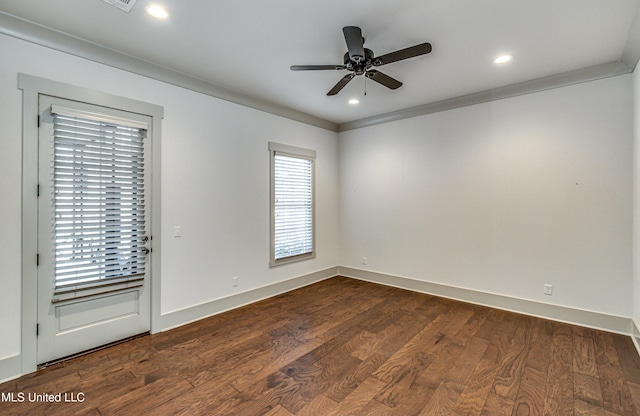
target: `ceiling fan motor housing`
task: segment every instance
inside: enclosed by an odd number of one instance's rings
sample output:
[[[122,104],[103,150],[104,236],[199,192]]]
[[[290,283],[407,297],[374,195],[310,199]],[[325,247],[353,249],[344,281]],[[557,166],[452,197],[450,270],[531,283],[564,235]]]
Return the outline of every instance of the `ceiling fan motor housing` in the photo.
[[[349,52],[345,53],[344,58],[344,64],[347,70],[352,71],[357,75],[362,75],[373,66],[375,62],[374,58],[374,54],[372,50],[364,48],[365,56],[364,60],[358,62],[350,58]]]

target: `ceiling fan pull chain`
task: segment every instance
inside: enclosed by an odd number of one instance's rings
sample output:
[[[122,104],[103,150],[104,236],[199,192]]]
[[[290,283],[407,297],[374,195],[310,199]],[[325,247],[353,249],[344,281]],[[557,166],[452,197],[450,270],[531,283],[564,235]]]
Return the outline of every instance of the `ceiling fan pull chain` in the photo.
[[[366,81],[367,77],[365,75],[364,80],[364,96],[368,95],[367,94],[366,87]]]

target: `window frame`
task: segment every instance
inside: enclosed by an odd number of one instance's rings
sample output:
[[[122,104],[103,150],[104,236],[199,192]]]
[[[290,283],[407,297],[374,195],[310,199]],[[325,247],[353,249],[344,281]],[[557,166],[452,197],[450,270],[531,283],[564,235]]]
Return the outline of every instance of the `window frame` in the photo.
[[[316,186],[315,182],[316,178],[316,172],[315,168],[316,162],[316,151],[314,150],[271,142],[269,142],[270,164],[270,259],[269,266],[273,267],[277,266],[315,258],[316,254]],[[312,226],[311,224],[312,242],[312,251],[291,256],[275,259],[276,248],[275,239],[275,213],[276,209],[275,190],[275,159],[275,155],[279,155],[312,161],[311,162],[311,196],[312,200],[311,209]]]

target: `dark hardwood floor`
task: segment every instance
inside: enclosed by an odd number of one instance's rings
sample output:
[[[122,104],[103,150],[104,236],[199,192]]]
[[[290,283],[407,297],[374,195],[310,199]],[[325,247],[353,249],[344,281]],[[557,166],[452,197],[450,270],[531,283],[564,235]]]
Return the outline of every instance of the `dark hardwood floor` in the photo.
[[[0,403],[0,414],[51,415],[287,415],[457,415],[580,415],[627,416],[640,414],[640,358],[628,337],[501,311],[354,280],[338,277],[166,332],[145,337],[76,358],[0,385],[4,401]],[[30,395],[63,393],[78,402],[30,402]],[[23,403],[6,402],[12,392],[16,401],[23,394]]]

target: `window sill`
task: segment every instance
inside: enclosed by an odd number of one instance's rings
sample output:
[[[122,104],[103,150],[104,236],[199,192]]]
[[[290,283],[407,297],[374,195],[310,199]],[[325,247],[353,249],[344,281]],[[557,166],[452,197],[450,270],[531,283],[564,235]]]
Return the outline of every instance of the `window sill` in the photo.
[[[277,259],[278,260],[271,258],[269,266],[272,267],[276,267],[281,265],[293,263],[310,259],[314,259],[316,256],[315,250],[314,252],[308,253]]]

